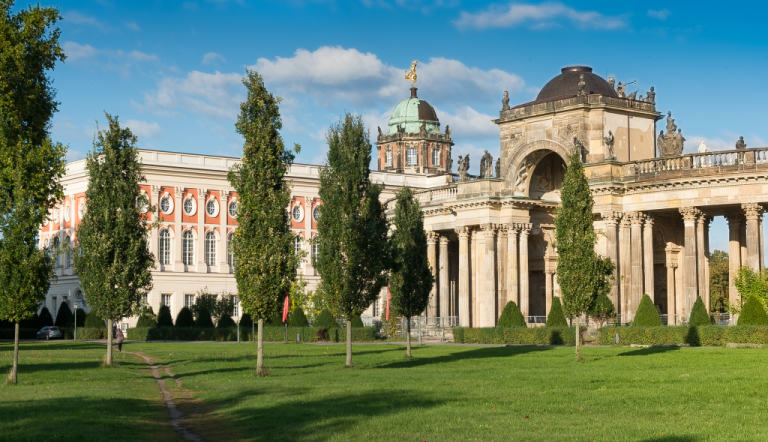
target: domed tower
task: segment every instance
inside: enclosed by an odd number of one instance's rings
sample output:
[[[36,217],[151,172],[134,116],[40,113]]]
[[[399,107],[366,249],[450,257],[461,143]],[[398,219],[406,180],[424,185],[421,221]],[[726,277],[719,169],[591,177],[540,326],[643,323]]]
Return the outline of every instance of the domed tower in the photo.
[[[417,88],[411,87],[411,97],[396,104],[391,116],[385,133],[378,127],[377,148],[378,170],[382,171],[433,174],[439,174],[450,173],[452,165],[451,152],[452,145],[450,128],[446,125],[446,132],[442,133],[440,129],[440,122],[433,107],[426,101],[417,97]]]

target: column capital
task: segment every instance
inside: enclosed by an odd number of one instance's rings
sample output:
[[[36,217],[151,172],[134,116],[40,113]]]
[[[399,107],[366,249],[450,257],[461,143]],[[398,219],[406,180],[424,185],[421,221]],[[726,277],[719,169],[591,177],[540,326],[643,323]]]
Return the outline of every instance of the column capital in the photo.
[[[482,224],[480,225],[480,229],[482,230],[486,237],[491,237],[495,236],[497,228],[497,225],[492,223],[488,223],[486,224]]]
[[[550,269],[552,268],[544,270],[546,271],[544,272],[549,275],[555,275],[556,273],[556,269]]]
[[[601,212],[601,216],[607,225],[617,225],[622,217],[622,212],[609,211],[607,212]]]
[[[678,267],[678,264],[675,262],[667,262],[666,265],[666,267],[670,268],[674,268],[673,269]]]
[[[684,207],[679,209],[680,214],[683,216],[684,221],[690,222],[694,222],[701,212],[698,208],[694,207]]]
[[[440,236],[439,238],[439,242],[441,246],[446,245],[449,243],[449,239],[445,236]]]
[[[200,200],[204,200],[207,193],[207,189],[199,188],[197,189],[198,199]]]
[[[151,192],[154,194],[158,194],[160,191],[161,187],[158,185],[151,185]]]
[[[533,223],[516,223],[515,225],[518,230],[519,228],[521,235],[524,231],[527,235],[533,227]]]
[[[642,225],[642,224],[645,219],[645,215],[641,212],[631,212],[627,213],[631,225]]]
[[[725,217],[729,225],[733,224],[734,226],[738,226],[744,221],[744,217],[742,214],[734,213],[730,213],[725,215]]]
[[[504,238],[508,237],[508,232],[504,225],[497,225],[497,237]]]
[[[175,187],[174,189],[176,198],[181,198],[183,195],[185,188],[181,187]]]
[[[437,232],[433,231],[425,231],[426,235],[428,244],[436,244],[440,237],[440,236]]]
[[[741,205],[741,206],[745,213],[747,220],[755,220],[760,218],[763,212],[763,209],[761,205],[756,203],[745,203]]]
[[[221,198],[220,198],[222,202],[226,202],[228,199],[229,194],[230,192],[226,190],[220,190],[220,194]]]
[[[645,214],[644,219],[645,220],[644,225],[647,228],[652,228],[654,223],[654,216],[649,214]]]
[[[519,227],[514,223],[511,223],[503,225],[503,228],[506,229],[507,233],[510,235],[516,235],[519,229]]]
[[[310,197],[305,197],[305,205],[308,211],[306,212],[309,213],[309,209],[311,209],[313,202],[314,198]]]
[[[470,237],[473,230],[473,226],[461,226],[459,227],[455,227],[454,230],[459,236],[460,239],[466,239]]]

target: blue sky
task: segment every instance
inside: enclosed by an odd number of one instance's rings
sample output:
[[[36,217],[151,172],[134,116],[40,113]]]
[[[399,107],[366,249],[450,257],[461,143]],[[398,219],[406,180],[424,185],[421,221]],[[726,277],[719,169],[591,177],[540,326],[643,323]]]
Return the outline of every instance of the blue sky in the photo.
[[[450,124],[456,144],[453,155],[472,153],[475,159],[484,148],[498,156],[498,130],[489,120],[497,115],[503,90],[509,90],[512,105],[532,100],[540,88],[565,65],[586,64],[603,76],[612,75],[644,95],[650,86],[655,86],[659,111],[671,110],[688,141],[685,150],[693,150],[704,139],[711,149],[731,148],[740,134],[750,146],[765,145],[768,135],[764,120],[767,93],[763,76],[768,69],[768,38],[763,30],[766,6],[759,4],[651,1],[627,3],[613,1],[551,2],[495,2],[446,0],[280,1],[82,1],[56,2],[64,17],[60,25],[68,60],[52,72],[61,105],[52,127],[53,138],[70,145],[69,159],[82,158],[90,148],[97,120],[104,123],[103,110],[117,115],[138,134],[140,148],[238,156],[243,143],[233,127],[244,92],[240,80],[247,66],[262,72],[269,90],[282,97],[283,135],[286,145],[302,144],[299,162],[321,164],[324,157],[324,133],[346,110],[362,114],[374,133],[377,125],[384,127],[395,104],[408,96],[409,81],[401,78],[413,59],[419,60],[419,96],[434,105],[443,126]],[[718,219],[712,228],[724,232],[725,223]],[[718,242],[713,234],[713,247],[726,247]]]

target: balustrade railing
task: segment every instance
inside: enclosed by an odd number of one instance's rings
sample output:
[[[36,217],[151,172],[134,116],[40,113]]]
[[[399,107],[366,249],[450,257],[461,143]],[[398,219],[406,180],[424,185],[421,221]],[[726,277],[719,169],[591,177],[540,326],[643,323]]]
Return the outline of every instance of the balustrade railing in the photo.
[[[687,170],[702,169],[754,164],[764,164],[768,163],[768,148],[763,147],[754,149],[740,150],[718,151],[688,154],[674,157],[657,158],[648,160],[633,161],[629,163],[630,167],[634,165],[634,175],[652,174],[661,172]]]

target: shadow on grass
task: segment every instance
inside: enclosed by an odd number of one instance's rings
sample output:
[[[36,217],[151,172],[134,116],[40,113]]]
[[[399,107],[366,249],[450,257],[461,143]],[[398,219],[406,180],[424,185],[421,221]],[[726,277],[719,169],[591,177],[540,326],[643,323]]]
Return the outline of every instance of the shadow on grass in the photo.
[[[106,352],[106,346],[97,343],[68,341],[55,341],[51,342],[47,341],[42,341],[40,342],[21,342],[19,346],[19,352],[30,351],[68,350],[85,350],[102,349]],[[14,342],[4,342],[0,344],[0,350],[7,351],[13,351]]]
[[[454,362],[470,359],[477,359],[496,358],[517,356],[529,353],[547,351],[551,350],[553,347],[525,346],[519,347],[494,347],[482,348],[466,351],[457,351],[451,354],[432,357],[421,357],[417,354],[414,358],[394,362],[377,366],[377,368],[409,368],[427,365]]]
[[[657,347],[643,348],[617,354],[617,356],[643,356],[648,355],[657,354],[680,350],[680,347],[674,346],[668,347]]]
[[[645,439],[639,442],[696,442],[698,439],[688,436],[665,436],[661,437],[649,439]]]

